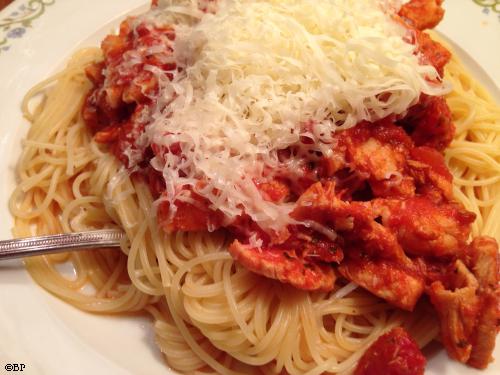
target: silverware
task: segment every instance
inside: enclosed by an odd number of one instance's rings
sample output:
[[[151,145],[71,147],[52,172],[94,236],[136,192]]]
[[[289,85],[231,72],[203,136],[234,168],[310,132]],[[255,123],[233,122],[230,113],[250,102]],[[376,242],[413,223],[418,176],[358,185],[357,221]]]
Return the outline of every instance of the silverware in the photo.
[[[0,260],[10,259],[69,251],[93,248],[110,247],[119,247],[121,241],[125,235],[123,231],[115,229],[100,230],[62,234],[41,236],[31,237],[0,241]]]

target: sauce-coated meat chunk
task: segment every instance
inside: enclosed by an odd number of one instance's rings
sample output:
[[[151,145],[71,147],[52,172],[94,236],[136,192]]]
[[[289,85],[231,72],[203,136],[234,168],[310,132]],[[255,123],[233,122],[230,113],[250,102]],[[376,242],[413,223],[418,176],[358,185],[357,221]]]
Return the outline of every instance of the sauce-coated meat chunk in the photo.
[[[411,311],[422,294],[424,290],[424,282],[422,278],[414,274],[398,264],[384,261],[372,261],[366,259],[362,261],[349,260],[342,262],[338,269],[342,276],[366,289],[375,295],[400,308]]]
[[[467,211],[457,204],[452,203],[442,204],[435,204],[428,199],[420,197],[415,197],[404,200],[390,200],[378,199],[372,204],[381,214],[384,226],[395,233],[399,242],[406,252],[416,255],[433,257],[454,256],[465,246],[470,232],[470,226],[476,215]]]
[[[451,112],[448,105],[443,97],[437,97],[422,95],[419,102],[410,108],[406,117],[399,122],[408,130],[416,146],[428,146],[436,149],[442,151],[449,145],[453,138],[455,133],[455,127],[452,122]]]
[[[251,271],[267,277],[273,279],[289,284],[299,289],[308,290],[330,291],[334,288],[334,283],[336,278],[332,267],[325,263],[309,261],[293,255],[294,249],[285,250],[281,248],[263,248],[265,249],[254,248],[249,245],[245,245],[236,240],[229,246],[229,251],[235,260]]]
[[[403,5],[399,11],[399,15],[405,19],[410,25],[420,30],[434,28],[442,19],[444,15],[444,10],[441,6],[444,0],[411,0]]]
[[[375,197],[410,197],[414,195],[415,188],[411,177],[406,175],[405,170],[410,151],[413,146],[412,141],[402,128],[386,119],[374,123],[361,123],[354,127],[336,135],[337,144],[336,153],[339,149],[344,151],[344,157],[347,166],[359,176],[368,182]]]
[[[449,355],[456,360],[477,368],[486,368],[492,358],[498,326],[499,308],[498,302],[499,286],[499,265],[498,246],[495,240],[489,237],[476,237],[466,249],[462,260],[456,260],[454,264],[450,266],[447,273],[439,280],[432,283],[428,291],[432,303],[436,309],[440,319],[442,341]]]
[[[454,199],[452,190],[453,190],[452,182],[453,178],[445,163],[443,155],[435,149],[427,146],[422,146],[413,148],[410,153],[410,158],[407,162],[409,167],[410,173],[415,182],[416,188],[416,193],[430,199],[432,202],[439,203],[443,201],[451,201]]]
[[[376,215],[369,205],[359,202],[348,202],[341,199],[335,191],[335,185],[331,183],[315,183],[298,199],[295,210],[290,215],[295,219],[301,221],[312,221],[320,224],[324,227],[335,230],[340,236],[345,247],[360,255],[364,254],[382,259],[394,261],[407,266],[412,264],[392,233],[375,220]]]

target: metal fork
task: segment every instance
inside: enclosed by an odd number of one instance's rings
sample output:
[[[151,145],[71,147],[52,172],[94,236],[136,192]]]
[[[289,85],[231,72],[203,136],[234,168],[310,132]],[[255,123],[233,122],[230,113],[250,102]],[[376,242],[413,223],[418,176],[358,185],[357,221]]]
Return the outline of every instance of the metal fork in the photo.
[[[107,247],[119,247],[122,240],[125,236],[124,232],[117,229],[100,230],[62,234],[31,237],[0,241],[0,260],[4,260],[39,255],[57,253],[68,251]]]

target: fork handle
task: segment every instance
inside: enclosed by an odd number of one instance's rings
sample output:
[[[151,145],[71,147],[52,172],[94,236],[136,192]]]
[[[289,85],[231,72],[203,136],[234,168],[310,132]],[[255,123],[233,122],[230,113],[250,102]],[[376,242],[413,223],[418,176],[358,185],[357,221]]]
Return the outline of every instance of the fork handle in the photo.
[[[14,259],[23,257],[47,254],[77,250],[106,247],[119,247],[121,241],[125,235],[123,231],[115,229],[100,230],[62,234],[51,235],[31,237],[0,241],[0,260]]]

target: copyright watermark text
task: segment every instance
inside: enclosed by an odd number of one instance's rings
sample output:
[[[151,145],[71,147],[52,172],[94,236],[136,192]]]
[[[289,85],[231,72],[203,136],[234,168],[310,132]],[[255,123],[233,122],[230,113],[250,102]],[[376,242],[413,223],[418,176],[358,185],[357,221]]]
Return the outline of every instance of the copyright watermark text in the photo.
[[[5,365],[4,368],[7,372],[23,372],[26,367],[26,365],[22,363],[9,363]]]

